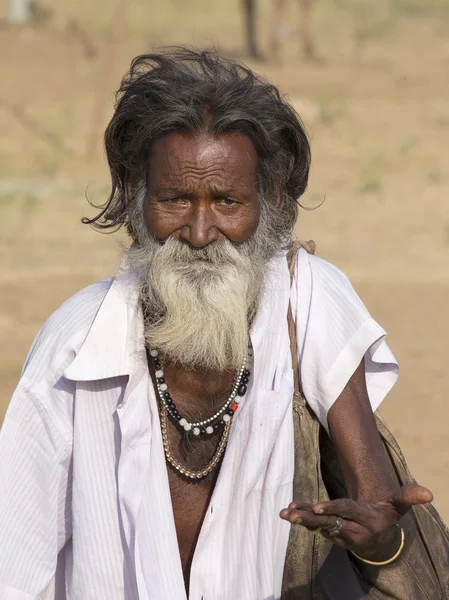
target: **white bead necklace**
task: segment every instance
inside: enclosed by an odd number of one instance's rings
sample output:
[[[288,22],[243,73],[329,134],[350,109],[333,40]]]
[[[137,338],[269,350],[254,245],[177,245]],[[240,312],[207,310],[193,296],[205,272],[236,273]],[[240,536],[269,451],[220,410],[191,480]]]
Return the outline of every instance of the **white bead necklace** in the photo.
[[[150,354],[154,361],[156,382],[159,397],[162,404],[166,410],[179,424],[187,432],[192,431],[193,434],[197,436],[203,433],[211,434],[221,426],[226,426],[231,420],[233,415],[237,409],[241,399],[246,394],[250,372],[246,369],[247,362],[245,360],[237,375],[234,386],[228,398],[221,408],[213,415],[206,419],[195,422],[190,422],[180,415],[168,391],[168,387],[164,378],[164,372],[159,357],[159,353],[157,349],[151,349]],[[212,424],[220,418],[220,423]]]

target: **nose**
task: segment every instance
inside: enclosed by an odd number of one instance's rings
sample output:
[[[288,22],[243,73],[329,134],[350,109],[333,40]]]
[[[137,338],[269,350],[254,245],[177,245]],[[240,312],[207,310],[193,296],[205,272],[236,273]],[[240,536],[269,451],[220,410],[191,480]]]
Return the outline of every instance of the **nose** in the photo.
[[[180,238],[196,248],[203,248],[213,242],[218,240],[219,236],[219,232],[214,221],[214,217],[212,209],[204,204],[200,206],[194,206],[189,213],[186,224],[180,229]]]

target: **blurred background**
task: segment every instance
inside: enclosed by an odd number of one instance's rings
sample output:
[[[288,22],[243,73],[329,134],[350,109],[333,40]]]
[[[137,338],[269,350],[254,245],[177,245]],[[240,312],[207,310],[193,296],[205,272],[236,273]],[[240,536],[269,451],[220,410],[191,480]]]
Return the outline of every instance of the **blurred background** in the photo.
[[[317,241],[318,254],[344,270],[374,316],[389,333],[388,341],[402,368],[400,380],[381,410],[399,441],[417,480],[434,491],[437,507],[449,522],[449,373],[447,353],[449,344],[449,0],[105,0],[96,3],[89,0],[4,0],[0,7],[0,322],[0,424],[30,344],[43,322],[64,300],[84,286],[114,274],[122,252],[119,243],[125,237],[99,234],[80,223],[81,216],[94,214],[85,197],[102,204],[108,194],[109,179],[102,146],[102,135],[113,108],[114,92],[133,57],[156,46],[189,43],[201,48],[215,46],[225,54],[240,59],[277,84],[305,121],[311,138],[313,162],[309,188],[302,201],[310,209],[325,201],[316,211],[301,211],[296,234]]]

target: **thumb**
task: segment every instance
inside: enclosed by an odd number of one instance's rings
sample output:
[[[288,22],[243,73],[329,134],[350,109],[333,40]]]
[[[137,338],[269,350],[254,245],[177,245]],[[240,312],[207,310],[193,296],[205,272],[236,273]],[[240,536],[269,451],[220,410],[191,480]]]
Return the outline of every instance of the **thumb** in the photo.
[[[426,488],[416,484],[410,484],[402,487],[393,497],[391,501],[392,504],[395,509],[401,516],[405,514],[415,505],[425,504],[433,501],[433,494]]]

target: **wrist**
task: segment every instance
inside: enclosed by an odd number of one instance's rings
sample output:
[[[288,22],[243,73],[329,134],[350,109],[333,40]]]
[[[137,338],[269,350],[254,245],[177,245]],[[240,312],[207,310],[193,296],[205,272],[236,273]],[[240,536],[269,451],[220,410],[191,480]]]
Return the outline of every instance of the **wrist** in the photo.
[[[405,538],[403,529],[398,524],[396,527],[382,537],[377,547],[371,551],[361,551],[360,553],[352,552],[356,557],[363,561],[371,563],[389,563],[396,559],[402,551],[403,549]]]

